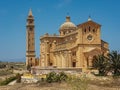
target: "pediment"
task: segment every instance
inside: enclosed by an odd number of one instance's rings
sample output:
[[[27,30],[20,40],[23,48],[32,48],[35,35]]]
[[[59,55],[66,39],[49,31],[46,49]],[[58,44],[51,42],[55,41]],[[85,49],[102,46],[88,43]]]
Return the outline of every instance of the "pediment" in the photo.
[[[91,20],[92,21],[88,21],[81,24],[77,25],[78,27],[89,26],[101,27],[101,25]]]

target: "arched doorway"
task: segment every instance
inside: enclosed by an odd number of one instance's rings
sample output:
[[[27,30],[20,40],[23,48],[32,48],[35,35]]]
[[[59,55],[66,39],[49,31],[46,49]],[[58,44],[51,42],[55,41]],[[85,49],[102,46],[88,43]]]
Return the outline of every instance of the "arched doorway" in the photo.
[[[74,62],[76,61],[72,62],[72,67],[76,67],[76,62]]]
[[[102,53],[100,49],[96,48],[89,50],[85,52],[84,53],[86,61],[85,60],[86,64],[85,62],[87,68],[92,68],[93,64],[92,61],[93,63],[93,57],[97,55],[100,55]]]
[[[50,66],[53,66],[53,63],[50,62]]]

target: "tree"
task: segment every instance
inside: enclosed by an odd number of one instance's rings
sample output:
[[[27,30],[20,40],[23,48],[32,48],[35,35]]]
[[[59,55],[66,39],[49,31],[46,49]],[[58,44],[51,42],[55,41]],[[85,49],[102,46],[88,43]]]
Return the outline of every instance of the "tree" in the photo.
[[[113,74],[116,75],[120,75],[120,53],[119,53],[116,51],[112,51],[112,52],[108,54],[109,60],[110,67],[109,65],[109,67]]]
[[[27,69],[30,73],[31,69],[31,66],[29,65],[27,65]]]
[[[12,66],[10,66],[11,71],[12,69],[12,74],[13,72],[14,67]]]
[[[108,65],[108,61],[107,57],[106,57],[102,54],[103,55],[94,56],[93,59],[92,64],[93,62],[93,68],[94,68],[98,69],[99,73],[99,75],[101,75],[102,76],[107,74]]]
[[[16,76],[16,82],[19,83],[21,82],[21,75],[18,73]]]

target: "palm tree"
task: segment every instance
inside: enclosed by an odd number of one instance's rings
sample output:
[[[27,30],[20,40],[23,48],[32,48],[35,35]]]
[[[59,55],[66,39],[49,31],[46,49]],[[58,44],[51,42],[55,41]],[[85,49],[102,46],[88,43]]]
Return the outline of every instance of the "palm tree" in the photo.
[[[112,51],[112,52],[108,54],[109,60],[110,68],[114,75],[120,75],[120,53],[119,53],[116,51]]]
[[[93,62],[93,68],[95,68],[99,71],[99,75],[103,75],[102,76],[107,74],[108,61],[107,57],[106,57],[102,54],[103,55],[94,56],[93,59],[92,64]]]

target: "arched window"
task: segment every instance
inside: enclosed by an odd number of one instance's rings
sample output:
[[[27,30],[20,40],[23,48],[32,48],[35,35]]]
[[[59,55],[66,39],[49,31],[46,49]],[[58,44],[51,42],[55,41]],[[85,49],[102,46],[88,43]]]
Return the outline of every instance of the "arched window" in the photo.
[[[89,27],[89,33],[90,31],[90,25]]]
[[[85,34],[86,32],[86,27],[84,30]]]
[[[95,33],[95,29],[93,29],[93,33]]]
[[[34,22],[32,20],[28,22],[31,24]]]
[[[31,27],[29,29],[31,32],[33,28]]]
[[[65,35],[65,32],[63,32],[63,35]]]
[[[72,67],[76,67],[76,62],[72,62]]]
[[[50,47],[52,47],[52,44],[50,42]]]

